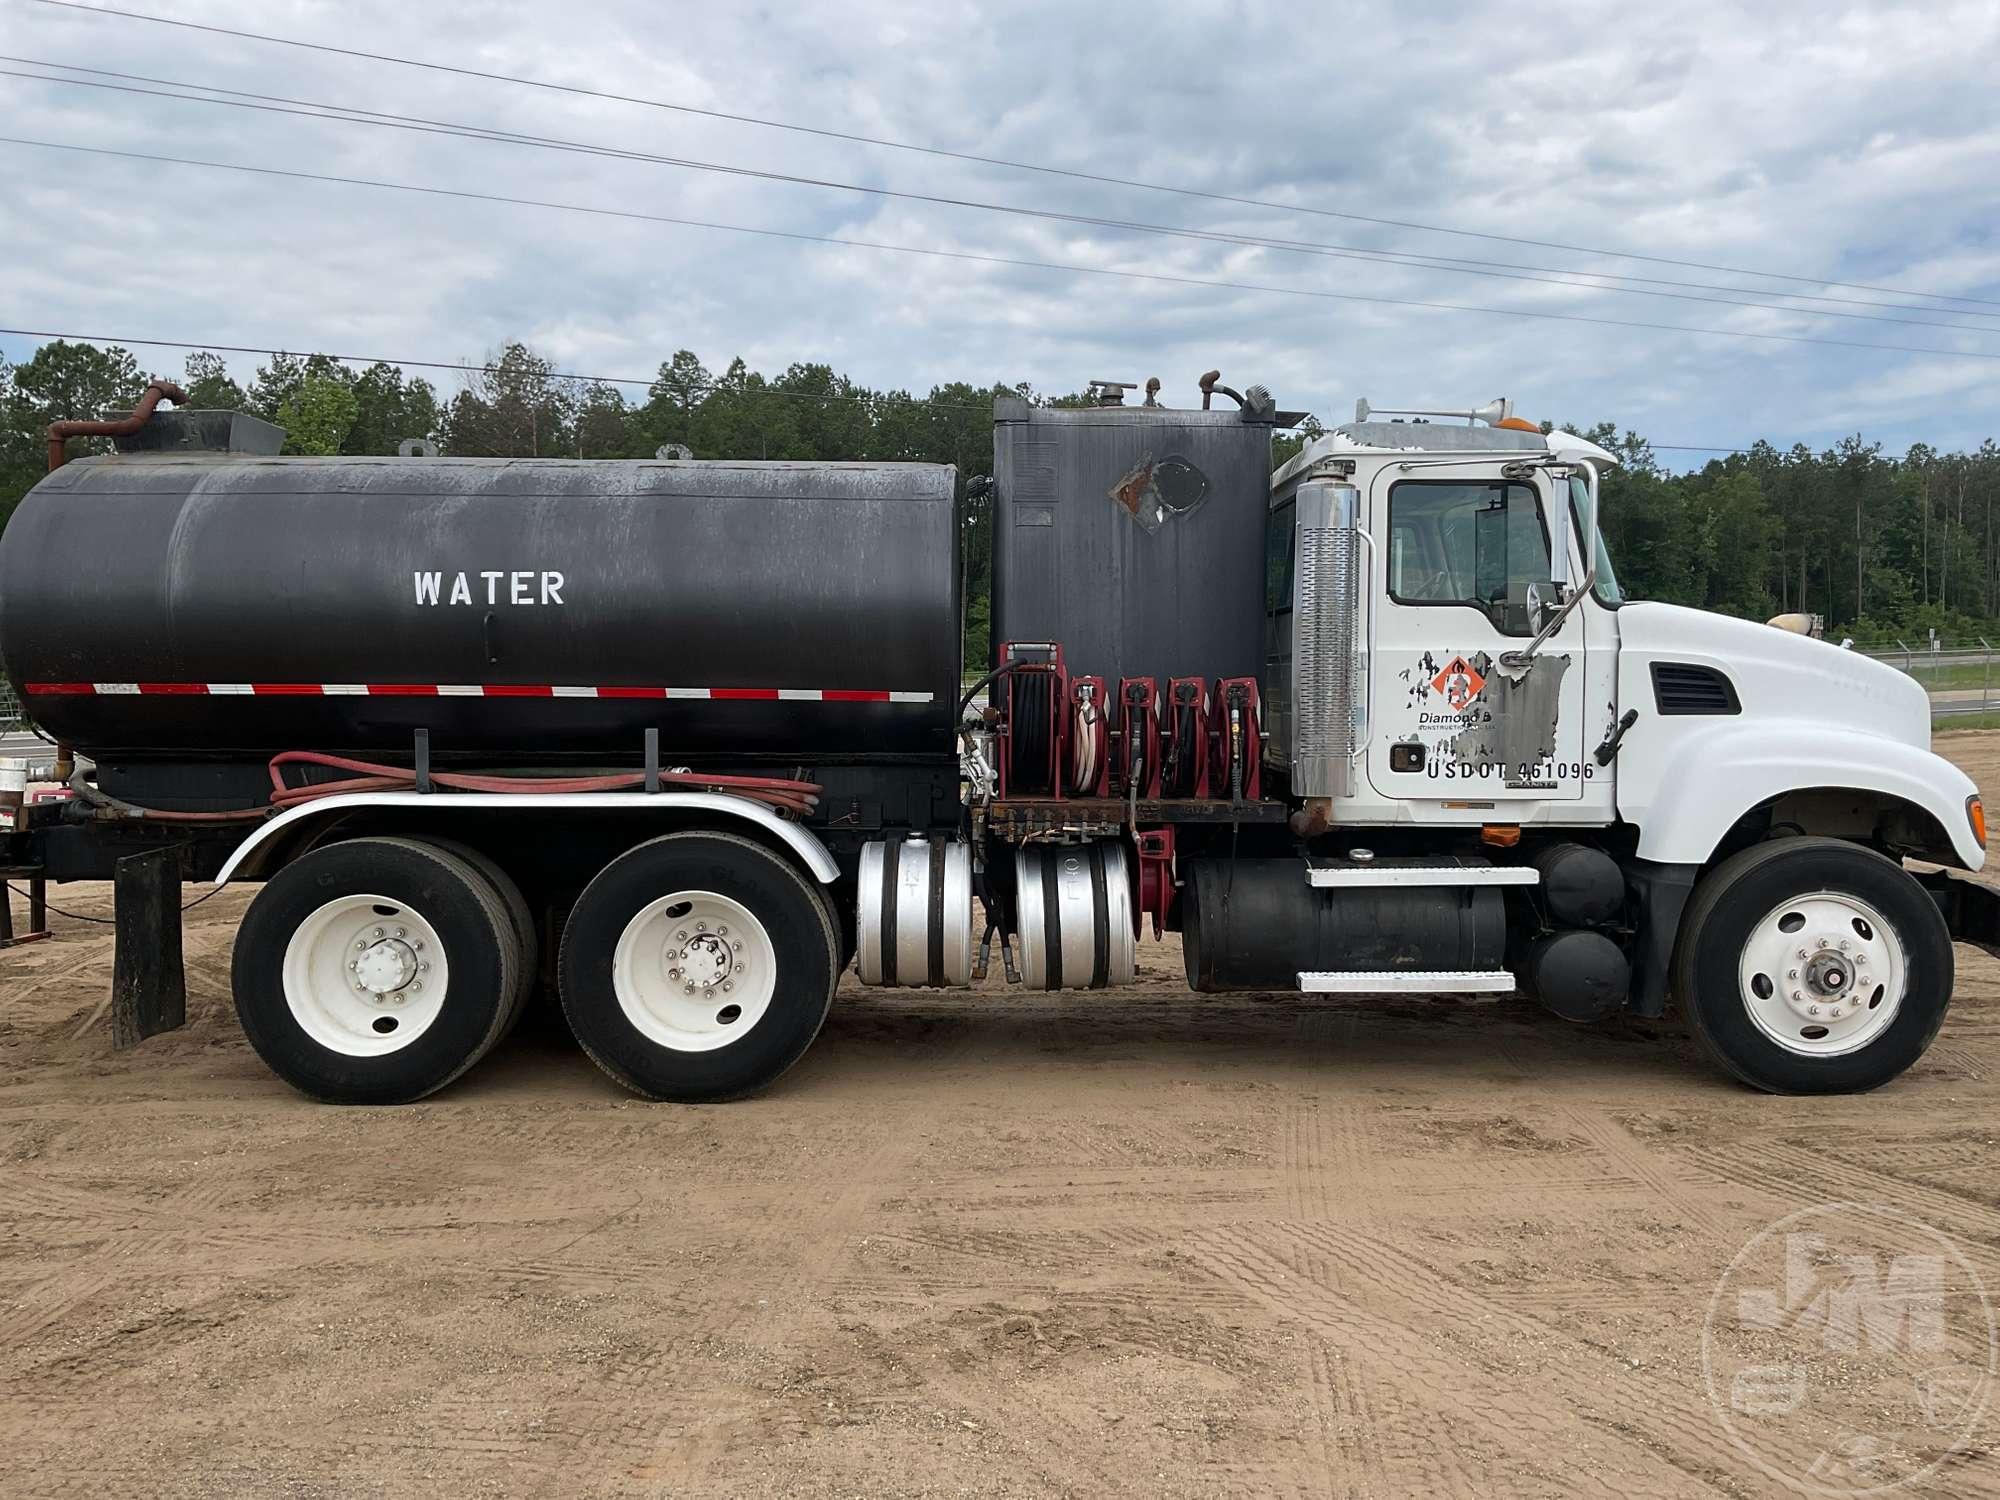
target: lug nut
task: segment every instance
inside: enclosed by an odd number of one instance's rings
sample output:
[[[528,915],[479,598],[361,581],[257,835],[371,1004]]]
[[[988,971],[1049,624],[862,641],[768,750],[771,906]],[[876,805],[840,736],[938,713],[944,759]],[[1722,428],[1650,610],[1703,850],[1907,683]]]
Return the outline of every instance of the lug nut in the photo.
[[[724,981],[721,986],[723,991],[726,993],[731,991],[733,987],[732,982],[728,981]]]
[[[1798,972],[1795,968],[1788,971],[1788,978],[1795,980],[1798,978]]]
[[[349,966],[350,970],[358,970],[358,960],[349,960]]]
[[[696,988],[691,982],[685,986],[684,994],[693,995],[696,993]]]
[[[742,943],[740,939],[732,942],[731,947],[733,952],[740,952],[742,948]]]
[[[684,929],[677,932],[675,941],[685,943],[689,936],[687,931]]]
[[[698,932],[706,932],[706,926],[705,922],[698,921],[695,925],[695,930]]]
[[[395,929],[395,934],[398,939],[407,938],[407,928],[399,926]]]
[[[378,926],[373,929],[373,936],[377,939],[382,939],[385,935],[385,928]]]

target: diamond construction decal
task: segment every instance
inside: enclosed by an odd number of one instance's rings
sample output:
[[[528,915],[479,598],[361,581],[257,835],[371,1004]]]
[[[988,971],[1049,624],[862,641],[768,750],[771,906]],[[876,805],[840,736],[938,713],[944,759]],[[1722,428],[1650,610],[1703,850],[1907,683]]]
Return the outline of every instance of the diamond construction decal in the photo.
[[[1454,656],[1432,680],[1431,687],[1444,697],[1453,711],[1462,711],[1472,699],[1478,695],[1485,684],[1484,676],[1462,656]]]

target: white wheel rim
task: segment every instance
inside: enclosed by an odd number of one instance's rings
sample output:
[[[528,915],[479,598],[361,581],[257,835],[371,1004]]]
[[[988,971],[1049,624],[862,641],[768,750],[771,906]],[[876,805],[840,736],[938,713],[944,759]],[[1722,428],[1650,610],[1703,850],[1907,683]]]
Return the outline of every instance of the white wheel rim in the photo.
[[[744,905],[718,893],[687,889],[660,897],[639,910],[626,925],[613,954],[613,989],[624,1016],[648,1040],[676,1052],[701,1052],[732,1045],[750,1033],[769,1009],[777,978],[775,948],[762,923]]]
[[[408,1047],[428,1030],[441,1012],[448,992],[449,969],[444,946],[434,926],[422,914],[398,899],[372,893],[340,897],[315,910],[294,932],[284,954],[282,977],[285,999],[295,1021],[315,1043],[349,1057],[382,1056]]]
[[[1814,1057],[1842,1056],[1868,1046],[1892,1024],[1904,997],[1908,969],[1901,939],[1873,907],[1851,895],[1819,891],[1777,905],[1753,927],[1739,962],[1739,991],[1752,1022],[1770,1039],[1791,1053]]]

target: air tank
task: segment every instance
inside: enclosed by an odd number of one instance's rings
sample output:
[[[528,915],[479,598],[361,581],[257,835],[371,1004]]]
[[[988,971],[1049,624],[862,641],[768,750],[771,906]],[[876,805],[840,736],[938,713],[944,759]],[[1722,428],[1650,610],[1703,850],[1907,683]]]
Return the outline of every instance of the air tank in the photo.
[[[0,659],[41,727],[89,754],[168,758],[264,756],[285,749],[408,753],[416,728],[429,729],[434,755],[516,763],[639,754],[645,727],[659,727],[663,754],[816,761],[951,756],[962,636],[954,468],[936,464],[328,458],[166,451],[80,459],[47,476],[23,502],[0,540]]]

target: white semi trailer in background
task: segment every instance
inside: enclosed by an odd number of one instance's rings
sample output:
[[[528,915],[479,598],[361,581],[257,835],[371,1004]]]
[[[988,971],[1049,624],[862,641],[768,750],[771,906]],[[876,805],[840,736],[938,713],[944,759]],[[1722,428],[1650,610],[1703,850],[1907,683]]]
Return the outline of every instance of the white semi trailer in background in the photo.
[[[1343,994],[1528,992],[1562,1016],[1659,1015],[1671,995],[1721,1066],[1760,1089],[1871,1089],[1907,1069],[1939,1030],[1953,990],[1953,938],[2000,944],[2000,901],[1964,877],[1986,858],[1978,790],[1932,749],[1925,693],[1896,670],[1795,632],[1621,596],[1598,526],[1603,449],[1488,409],[1393,421],[1365,409],[1268,474],[1274,402],[1206,376],[1199,411],[1127,404],[1118,384],[1079,409],[997,402],[995,475],[970,482],[935,464],[279,458],[276,430],[236,413],[142,411],[117,425],[117,453],[54,466],[0,540],[0,652],[30,714],[58,741],[72,799],[23,809],[7,857],[54,880],[109,879],[128,860],[195,882],[260,881],[234,949],[234,998],[251,1043],[286,1081],[332,1102],[407,1102],[473,1067],[541,989],[555,993],[581,1045],[618,1080],[654,1099],[716,1099],[763,1087],[808,1048],[850,964],[864,985],[968,986],[998,950],[1009,978],[1040,988],[1113,989],[1133,979],[1141,927],[1179,931],[1193,987]],[[993,659],[960,673],[967,502],[991,505]]]

